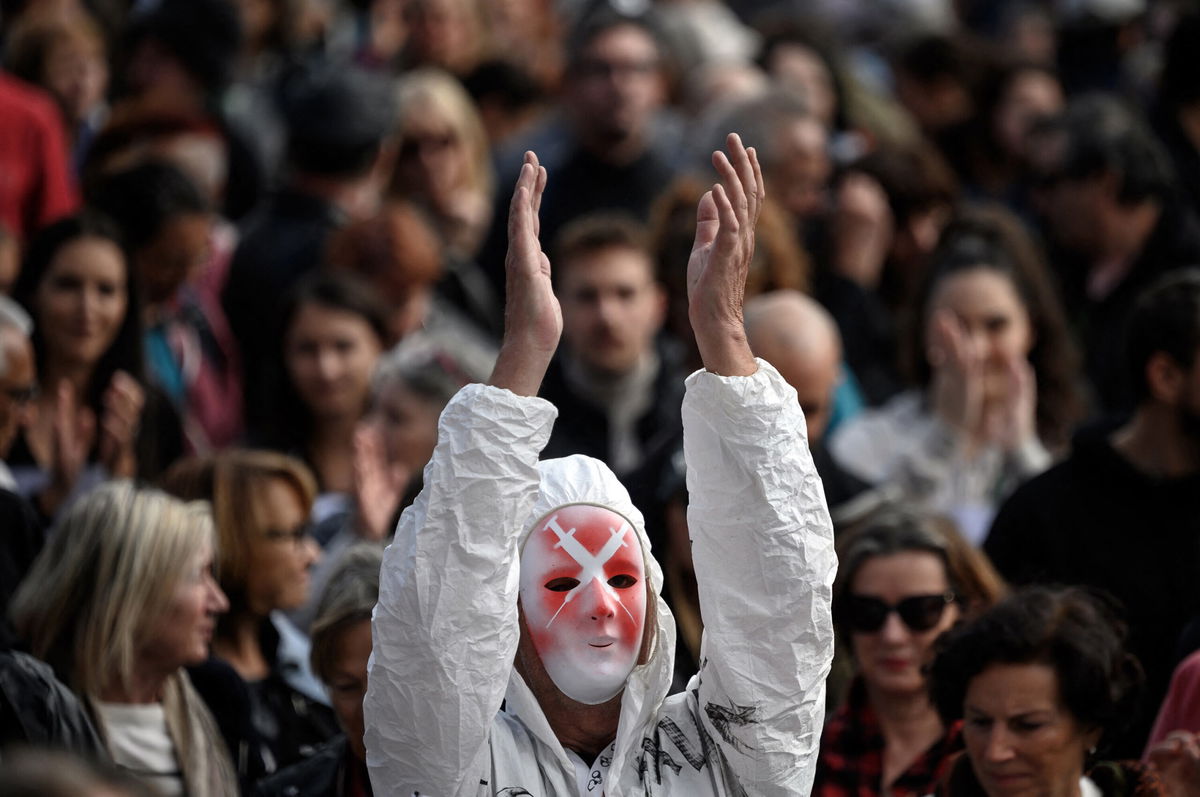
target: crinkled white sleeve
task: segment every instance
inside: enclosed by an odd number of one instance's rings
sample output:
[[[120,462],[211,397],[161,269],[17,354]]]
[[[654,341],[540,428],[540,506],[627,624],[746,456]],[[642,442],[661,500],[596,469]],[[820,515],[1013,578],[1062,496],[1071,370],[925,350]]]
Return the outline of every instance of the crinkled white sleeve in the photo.
[[[482,385],[470,385],[458,393],[441,415],[436,450],[424,473],[424,489],[401,518],[394,541],[385,552],[378,603],[373,618],[374,645],[364,706],[367,759],[375,794],[410,796],[415,791],[441,797],[477,793],[480,774],[488,772],[488,734],[503,699],[518,641],[518,541],[538,491],[537,461],[557,413],[550,403]]]
[[[819,478],[808,449],[806,425],[794,391],[768,363],[758,359],[759,370],[750,377],[723,377],[700,371],[689,377],[683,409],[689,502],[688,518],[705,627],[698,699],[705,730],[720,751],[721,764],[746,793],[757,795],[793,795],[810,793],[825,710],[825,680],[832,659],[834,638],[831,615],[832,584],[836,570],[832,527]]]

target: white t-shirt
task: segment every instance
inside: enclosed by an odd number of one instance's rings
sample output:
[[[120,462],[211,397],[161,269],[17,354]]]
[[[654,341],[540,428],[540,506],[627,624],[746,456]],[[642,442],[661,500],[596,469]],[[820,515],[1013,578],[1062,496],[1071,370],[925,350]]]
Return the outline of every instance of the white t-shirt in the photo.
[[[184,785],[174,744],[168,733],[165,715],[162,704],[124,704],[97,702],[97,707],[107,737],[109,750],[115,763],[132,774],[147,781],[166,797],[183,797]]]

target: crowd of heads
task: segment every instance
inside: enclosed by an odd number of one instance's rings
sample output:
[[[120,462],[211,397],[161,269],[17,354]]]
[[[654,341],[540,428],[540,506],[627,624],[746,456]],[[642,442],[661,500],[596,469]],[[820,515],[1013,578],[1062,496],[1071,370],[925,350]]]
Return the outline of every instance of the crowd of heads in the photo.
[[[0,728],[0,738],[75,749],[96,765],[0,748],[0,794],[144,794],[119,771],[155,761],[125,749],[119,704],[162,703],[168,729],[207,738],[176,746],[177,769],[156,784],[203,795],[274,782],[342,729],[353,770],[364,762],[362,705],[381,547],[421,488],[443,408],[463,385],[488,379],[504,326],[506,213],[523,151],[534,149],[551,174],[539,220],[563,317],[562,344],[541,391],[561,412],[544,456],[584,453],[605,461],[628,489],[663,568],[664,600],[679,618],[678,675],[700,664],[702,619],[689,550],[679,401],[686,373],[702,365],[689,318],[687,272],[698,202],[715,177],[709,155],[732,130],[757,151],[767,191],[745,293],[748,344],[795,389],[838,536],[840,566],[832,610],[843,653],[830,681],[832,720],[815,794],[837,797],[866,769],[851,720],[919,701],[926,742],[946,745],[921,788],[1002,794],[1011,755],[1054,788],[1077,781],[1106,755],[1139,755],[1172,671],[1200,636],[1200,560],[1191,549],[1139,547],[1160,528],[1129,531],[1129,568],[1051,566],[1051,561],[1094,561],[1061,519],[1088,509],[1057,486],[1099,447],[1123,464],[1132,500],[1167,502],[1155,521],[1195,530],[1200,508],[1189,496],[1200,468],[1200,15],[1184,2],[796,3],[783,0],[309,0],[2,1],[0,6],[0,517],[22,524],[1,564],[6,668],[49,667],[98,736]],[[1151,582],[1177,615],[1127,633],[1126,622],[1162,606],[1137,596]],[[556,675],[528,638],[516,666],[529,679]],[[1012,694],[1044,720],[1038,731],[1014,731]],[[1062,511],[1050,530],[1008,520],[1046,505]]]

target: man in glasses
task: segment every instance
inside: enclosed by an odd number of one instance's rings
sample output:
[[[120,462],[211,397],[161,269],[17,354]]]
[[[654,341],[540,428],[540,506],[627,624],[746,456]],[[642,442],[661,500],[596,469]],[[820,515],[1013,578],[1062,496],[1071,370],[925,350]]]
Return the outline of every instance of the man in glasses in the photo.
[[[32,331],[32,321],[26,312],[14,301],[5,296],[0,296],[0,489],[14,490],[16,486],[5,460],[25,418],[36,390],[36,378],[33,352],[29,337]]]
[[[832,646],[831,585],[835,565],[829,516],[807,446],[803,414],[793,391],[770,365],[754,358],[743,334],[742,299],[763,192],[758,160],[731,134],[726,154],[712,156],[722,181],[702,198],[688,272],[690,317],[705,368],[688,378],[683,410],[693,556],[706,625],[701,666],[686,692],[669,698],[676,623],[659,596],[663,573],[651,555],[642,517],[610,469],[595,459],[579,456],[537,462],[557,414],[552,404],[535,397],[563,331],[563,317],[536,231],[546,172],[529,152],[511,204],[505,341],[489,384],[465,387],[445,409],[422,493],[405,513],[384,561],[365,711],[367,760],[377,795],[519,795],[804,795],[811,789]]]

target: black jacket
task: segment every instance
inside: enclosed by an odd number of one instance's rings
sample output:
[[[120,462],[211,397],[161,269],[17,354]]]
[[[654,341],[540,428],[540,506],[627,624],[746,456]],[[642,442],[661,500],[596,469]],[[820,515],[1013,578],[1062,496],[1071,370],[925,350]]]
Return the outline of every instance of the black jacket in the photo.
[[[366,795],[373,794],[364,763],[352,759],[345,736],[338,736],[322,747],[310,757],[261,781],[255,791],[255,797],[344,797],[350,793],[349,782],[353,777],[364,786]]]
[[[1178,638],[1188,621],[1200,612],[1200,474],[1174,479],[1155,478],[1136,469],[1107,440],[1112,427],[1094,427],[1078,434],[1071,457],[1020,487],[1001,508],[983,548],[1004,577],[1014,584],[1043,583],[1086,585],[1108,591],[1125,605],[1130,632],[1129,649],[1140,659],[1148,678],[1141,713],[1113,751],[1119,757],[1139,757],[1155,713],[1169,683]]]

